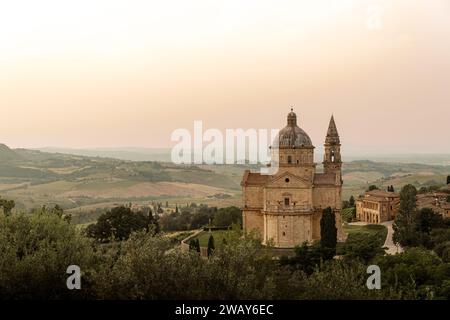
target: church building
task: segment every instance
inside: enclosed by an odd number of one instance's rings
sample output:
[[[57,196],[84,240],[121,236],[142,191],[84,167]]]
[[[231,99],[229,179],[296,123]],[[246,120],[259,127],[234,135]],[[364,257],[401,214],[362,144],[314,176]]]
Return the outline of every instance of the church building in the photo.
[[[279,133],[271,147],[271,167],[279,166],[277,172],[270,175],[245,171],[241,184],[243,191],[243,226],[245,232],[257,231],[262,240],[263,244],[271,244],[279,248],[292,248],[306,241],[310,243],[316,240],[320,240],[320,222],[323,210],[328,207],[333,208],[336,218],[336,225],[338,233],[338,240],[344,240],[345,236],[342,231],[341,215],[342,199],[342,186],[340,140],[333,116],[331,118],[325,140],[324,149],[323,172],[316,172],[316,164],[314,160],[314,147],[308,134],[298,126],[296,114],[291,110],[287,117],[287,125]]]

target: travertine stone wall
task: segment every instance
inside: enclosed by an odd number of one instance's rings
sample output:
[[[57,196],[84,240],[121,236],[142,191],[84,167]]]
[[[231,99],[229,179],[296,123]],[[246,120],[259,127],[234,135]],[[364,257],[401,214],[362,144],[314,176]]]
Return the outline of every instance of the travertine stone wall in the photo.
[[[244,188],[243,193],[244,197],[243,201],[244,207],[253,208],[261,208],[263,207],[264,199],[264,190],[262,186],[249,186]]]
[[[267,229],[264,241],[265,245],[271,241],[277,246],[282,247],[293,247],[293,244],[301,244],[304,242],[312,242],[312,223],[310,214],[302,215],[285,215],[273,214],[267,213],[266,218]]]
[[[251,211],[243,210],[243,218],[244,230],[247,232],[254,232],[262,239],[263,239],[264,233],[264,219],[263,215],[261,211]]]
[[[341,211],[342,203],[342,188],[340,144],[339,138],[333,117],[331,118],[325,142],[324,174],[316,174],[316,165],[314,161],[314,147],[306,133],[298,127],[295,113],[291,111],[288,116],[287,126],[281,130],[279,140],[281,144],[280,148],[272,148],[272,168],[277,164],[278,172],[270,176],[265,177],[246,171],[242,182],[243,192],[243,208],[244,230],[248,232],[257,229],[262,236],[263,243],[267,244],[272,243],[275,247],[292,248],[305,242],[320,240],[320,222],[323,209],[330,207],[334,210],[336,217],[336,225],[338,232],[338,239],[342,241],[345,237],[342,231]]]

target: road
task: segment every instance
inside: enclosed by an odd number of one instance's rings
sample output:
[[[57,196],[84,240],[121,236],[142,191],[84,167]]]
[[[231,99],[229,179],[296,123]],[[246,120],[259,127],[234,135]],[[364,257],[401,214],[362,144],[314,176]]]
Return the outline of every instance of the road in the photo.
[[[386,222],[380,223],[388,228],[388,232],[384,246],[385,247],[387,248],[386,251],[387,254],[392,255],[403,252],[403,248],[395,244],[392,239],[393,237],[393,233],[394,233],[392,225],[393,225],[393,221],[388,221]]]
[[[385,242],[383,246],[386,247],[386,253],[390,255],[392,255],[403,252],[403,248],[399,246],[395,245],[395,244],[392,239],[393,237],[393,231],[392,224],[393,226],[393,221],[387,221],[380,224],[383,225],[387,228],[388,231],[387,236]],[[353,222],[355,223],[350,223],[350,225],[356,225],[363,226],[361,225],[366,225],[369,223],[363,222]]]

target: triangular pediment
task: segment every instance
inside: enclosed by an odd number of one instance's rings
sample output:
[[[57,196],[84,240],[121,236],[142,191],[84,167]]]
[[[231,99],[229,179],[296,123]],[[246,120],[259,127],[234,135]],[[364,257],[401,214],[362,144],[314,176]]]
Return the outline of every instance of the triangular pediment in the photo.
[[[280,174],[269,182],[266,187],[294,188],[308,188],[311,186],[311,182],[303,178],[293,174],[289,172],[285,172]]]

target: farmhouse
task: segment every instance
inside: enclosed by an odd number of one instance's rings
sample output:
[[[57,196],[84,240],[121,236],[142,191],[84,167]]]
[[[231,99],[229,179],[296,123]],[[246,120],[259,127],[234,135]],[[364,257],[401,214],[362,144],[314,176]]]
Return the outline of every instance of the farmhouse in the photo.
[[[365,192],[365,194],[359,197],[356,202],[356,218],[360,221],[369,223],[376,224],[395,219],[397,213],[400,200],[400,195],[394,192],[389,192],[382,190],[374,190]]]

